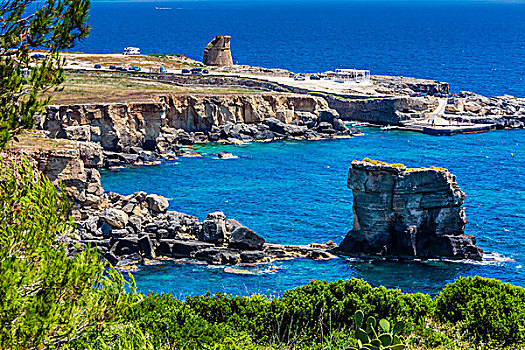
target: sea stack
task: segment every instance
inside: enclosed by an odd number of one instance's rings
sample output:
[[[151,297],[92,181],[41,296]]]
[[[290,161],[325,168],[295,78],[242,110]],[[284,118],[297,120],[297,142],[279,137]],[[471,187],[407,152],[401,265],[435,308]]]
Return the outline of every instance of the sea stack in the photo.
[[[381,256],[415,258],[441,258],[482,260],[483,251],[476,246],[476,239],[471,235],[465,235],[464,230],[467,219],[462,205],[466,196],[456,183],[456,177],[443,168],[426,168],[410,169],[401,164],[392,164],[366,159],[362,161],[353,161],[349,171],[348,186],[353,192],[353,203],[354,225],[339,247],[341,253],[353,256]]]
[[[203,64],[210,66],[217,66],[221,67],[228,66],[233,66],[233,62],[230,48],[230,44],[231,36],[217,36],[204,48]]]

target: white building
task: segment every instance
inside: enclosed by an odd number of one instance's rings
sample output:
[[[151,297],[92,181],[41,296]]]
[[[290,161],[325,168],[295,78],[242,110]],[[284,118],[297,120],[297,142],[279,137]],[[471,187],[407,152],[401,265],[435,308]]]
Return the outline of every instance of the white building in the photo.
[[[344,69],[336,69],[334,81],[338,82],[343,83],[349,82],[354,83],[363,83],[367,84],[370,83],[370,70]]]
[[[124,47],[123,54],[126,55],[140,55],[140,49],[137,47],[126,47],[125,49]]]

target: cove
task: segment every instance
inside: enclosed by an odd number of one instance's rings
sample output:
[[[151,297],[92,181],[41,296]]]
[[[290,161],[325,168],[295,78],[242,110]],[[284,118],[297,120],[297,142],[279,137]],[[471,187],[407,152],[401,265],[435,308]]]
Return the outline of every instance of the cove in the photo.
[[[220,211],[249,227],[271,243],[305,244],[330,240],[339,244],[352,226],[352,192],[345,186],[351,160],[367,157],[414,167],[437,165],[446,168],[457,177],[458,183],[467,196],[465,205],[468,222],[465,233],[476,235],[478,246],[496,260],[482,263],[433,261],[419,262],[375,262],[340,259],[327,261],[297,260],[250,268],[252,274],[232,274],[224,271],[224,267],[169,263],[144,267],[134,274],[140,291],[172,292],[176,296],[195,295],[218,291],[241,295],[256,293],[276,295],[314,279],[333,281],[342,278],[361,277],[375,286],[380,285],[409,292],[437,293],[445,284],[460,276],[480,275],[525,286],[525,231],[523,227],[525,216],[524,152],[525,130],[502,130],[488,133],[438,137],[408,132],[384,131],[374,128],[364,128],[365,136],[352,138],[316,141],[289,141],[269,143],[255,143],[239,146],[209,144],[199,147],[204,156],[167,161],[156,167],[130,167],[116,172],[102,171],[102,184],[106,190],[126,195],[140,190],[170,197],[170,209],[204,218],[207,212]],[[217,159],[216,153],[224,150],[236,155],[237,159]]]

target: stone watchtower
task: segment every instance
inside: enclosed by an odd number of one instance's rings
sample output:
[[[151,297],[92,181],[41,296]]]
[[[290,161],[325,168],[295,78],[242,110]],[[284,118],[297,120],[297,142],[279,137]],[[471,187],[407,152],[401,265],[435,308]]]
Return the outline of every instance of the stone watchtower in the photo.
[[[203,63],[206,65],[223,67],[224,66],[233,66],[233,62],[230,47],[230,36],[216,36],[204,49]]]

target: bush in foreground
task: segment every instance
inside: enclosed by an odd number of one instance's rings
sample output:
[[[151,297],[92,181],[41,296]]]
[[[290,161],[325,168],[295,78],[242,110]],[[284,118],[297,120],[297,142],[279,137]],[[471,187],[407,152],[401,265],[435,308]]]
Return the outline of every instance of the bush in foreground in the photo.
[[[525,289],[496,280],[478,277],[460,278],[453,283],[447,285],[436,299],[436,315],[438,319],[445,322],[462,323],[464,328],[474,337],[484,341],[495,340],[505,344],[514,344],[525,340]]]

